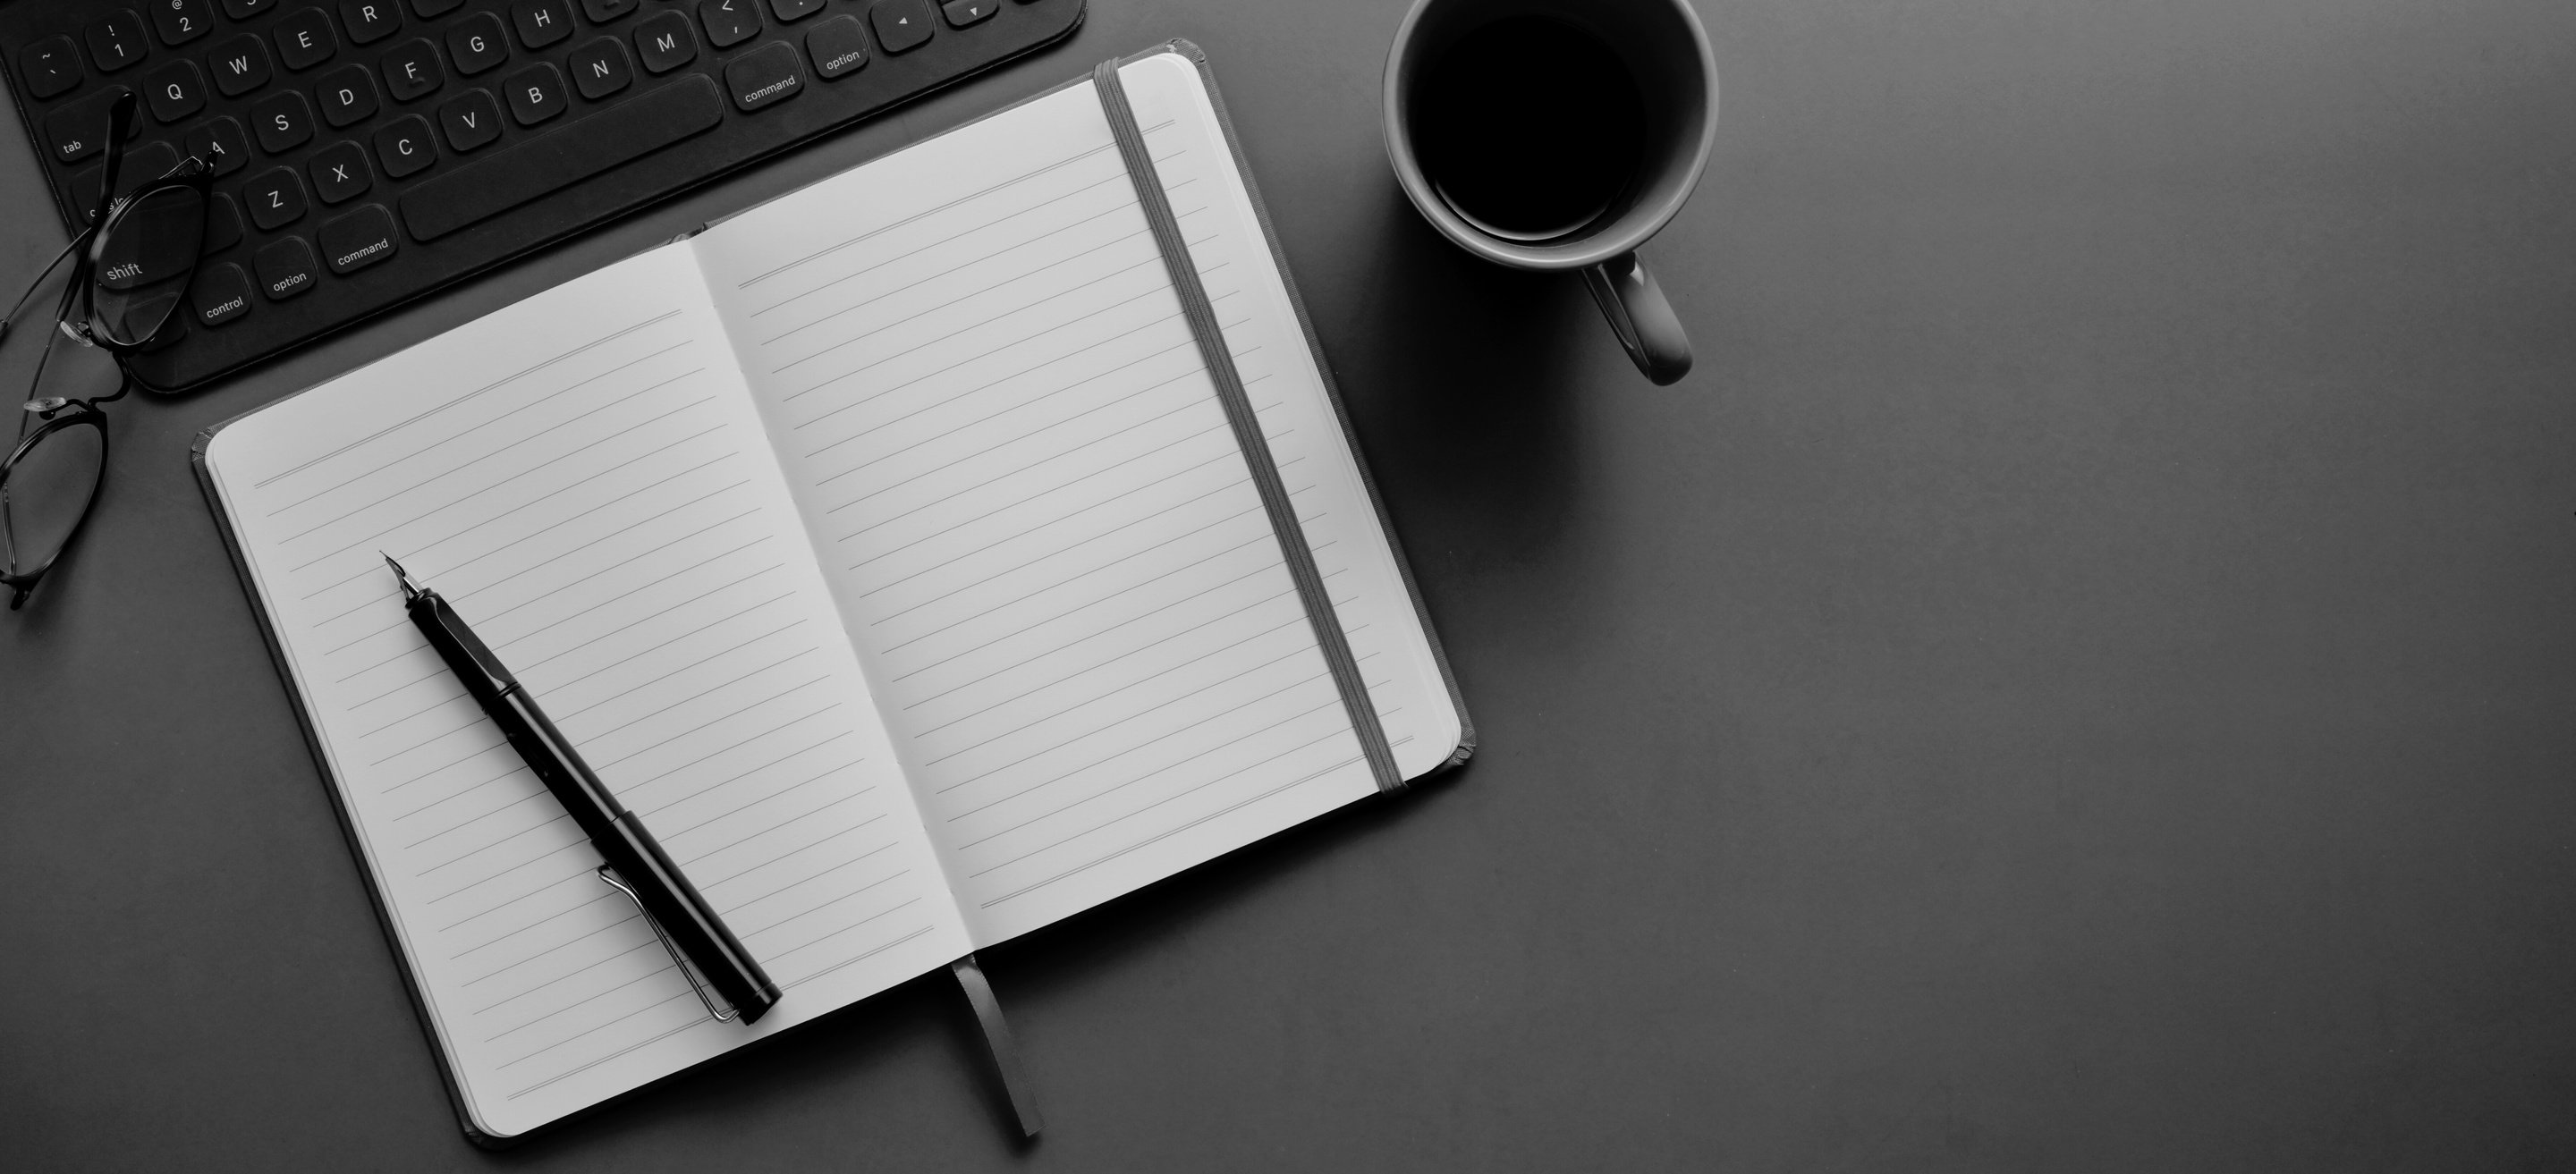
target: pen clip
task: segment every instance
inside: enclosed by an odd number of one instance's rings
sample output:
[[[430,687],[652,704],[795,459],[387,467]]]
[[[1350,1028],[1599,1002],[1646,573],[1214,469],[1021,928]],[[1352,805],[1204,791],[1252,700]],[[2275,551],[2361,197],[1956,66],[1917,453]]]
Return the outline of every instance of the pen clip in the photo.
[[[686,960],[643,904],[635,890],[618,878],[608,865],[603,864],[596,871],[599,877],[634,902],[639,912],[669,955],[674,965],[689,983],[711,1017],[720,1022],[733,1022],[739,1014],[738,1008],[719,1009]]]

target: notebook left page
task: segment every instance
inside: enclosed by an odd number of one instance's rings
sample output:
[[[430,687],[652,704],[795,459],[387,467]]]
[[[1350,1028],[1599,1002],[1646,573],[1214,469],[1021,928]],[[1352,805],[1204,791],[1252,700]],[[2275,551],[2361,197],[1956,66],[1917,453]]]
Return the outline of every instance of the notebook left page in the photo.
[[[971,946],[690,249],[666,246],[542,294],[227,426],[209,443],[205,462],[470,1118],[486,1134],[512,1136],[942,965]],[[755,1028],[712,1021],[629,902],[594,875],[600,858],[407,621],[380,549],[446,596],[520,678],[605,781],[649,826],[786,994]]]

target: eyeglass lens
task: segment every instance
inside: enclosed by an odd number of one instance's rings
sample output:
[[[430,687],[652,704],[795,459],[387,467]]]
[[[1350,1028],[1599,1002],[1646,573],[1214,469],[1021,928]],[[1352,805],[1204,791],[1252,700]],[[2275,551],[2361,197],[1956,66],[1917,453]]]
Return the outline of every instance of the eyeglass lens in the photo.
[[[90,418],[36,434],[39,438],[0,470],[0,554],[5,554],[8,574],[33,574],[48,566],[76,528],[99,484],[105,450],[105,435],[96,420]]]
[[[94,327],[118,346],[139,346],[159,331],[178,307],[196,267],[205,224],[205,197],[196,187],[169,184],[146,191],[110,218],[96,247],[91,304]]]

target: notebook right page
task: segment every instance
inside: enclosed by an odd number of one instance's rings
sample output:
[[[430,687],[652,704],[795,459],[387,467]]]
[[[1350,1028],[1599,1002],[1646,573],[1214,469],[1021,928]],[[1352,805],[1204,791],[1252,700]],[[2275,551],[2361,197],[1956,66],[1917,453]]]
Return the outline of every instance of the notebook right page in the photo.
[[[1372,793],[1375,788],[1091,86],[1085,82],[920,144],[715,227],[694,242],[818,552],[978,944],[1008,939]],[[1397,756],[1408,778],[1438,767],[1458,744],[1462,729],[1195,67],[1168,53],[1124,67],[1128,94]]]

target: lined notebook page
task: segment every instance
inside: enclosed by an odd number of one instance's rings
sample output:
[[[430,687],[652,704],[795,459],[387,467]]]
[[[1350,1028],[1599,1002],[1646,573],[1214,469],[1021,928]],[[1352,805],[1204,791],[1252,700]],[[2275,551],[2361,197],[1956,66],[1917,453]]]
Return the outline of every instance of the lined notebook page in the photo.
[[[1288,487],[1299,495],[1303,527],[1320,572],[1336,577],[1335,607],[1356,656],[1371,657],[1370,687],[1402,776],[1415,779],[1447,763],[1464,737],[1462,717],[1450,695],[1423,623],[1398,569],[1392,538],[1382,526],[1285,284],[1198,69],[1178,54],[1163,54],[1126,66],[1120,72],[1141,127],[1158,127],[1146,135],[1167,193],[1176,203],[1184,192],[1208,191],[1190,247],[1211,297],[1226,296],[1238,308],[1219,317],[1243,378],[1262,381],[1253,399]]]
[[[715,227],[693,243],[977,943],[1007,939],[1372,793],[1373,783],[1091,88],[1087,83],[965,127]],[[1138,114],[1378,705],[1409,774],[1436,767],[1458,742],[1457,721],[1194,72],[1175,56],[1126,69]]]
[[[939,966],[970,948],[931,846],[687,248],[659,249],[536,297],[232,425],[216,436],[207,458],[398,935],[476,1123],[497,1136],[524,1130]],[[406,620],[380,548],[445,595],[512,668],[625,804],[640,815],[786,993],[756,1028],[712,1022],[632,906],[593,875],[597,854]]]

